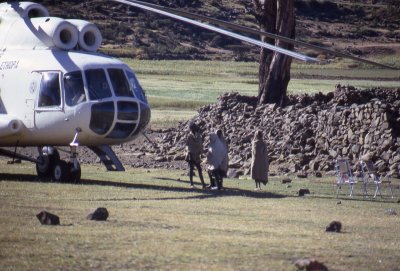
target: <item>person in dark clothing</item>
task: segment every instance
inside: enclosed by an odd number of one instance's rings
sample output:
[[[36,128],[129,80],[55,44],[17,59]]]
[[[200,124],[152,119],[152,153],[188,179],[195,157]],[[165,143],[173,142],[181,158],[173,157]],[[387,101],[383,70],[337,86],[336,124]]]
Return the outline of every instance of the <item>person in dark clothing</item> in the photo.
[[[195,123],[191,122],[189,125],[190,132],[186,140],[186,146],[187,152],[185,161],[186,160],[189,166],[189,171],[190,185],[193,189],[194,187],[193,183],[194,167],[197,167],[199,177],[204,189],[206,187],[202,173],[201,162],[201,154],[203,150],[203,144],[201,136],[199,127]]]

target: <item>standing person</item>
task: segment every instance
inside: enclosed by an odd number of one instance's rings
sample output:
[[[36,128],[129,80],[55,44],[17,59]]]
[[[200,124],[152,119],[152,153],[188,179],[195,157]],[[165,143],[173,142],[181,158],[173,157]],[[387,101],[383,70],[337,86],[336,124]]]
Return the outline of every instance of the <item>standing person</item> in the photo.
[[[221,129],[217,129],[216,133],[219,139],[223,144],[225,149],[224,152],[223,161],[220,169],[221,173],[221,186],[222,188],[223,177],[227,177],[227,174],[229,166],[229,156],[228,158],[229,151],[229,147],[227,142],[225,138]]]
[[[201,162],[201,154],[203,150],[203,144],[201,136],[199,127],[195,123],[191,122],[189,125],[190,132],[186,140],[186,144],[187,154],[185,159],[188,163],[189,167],[189,172],[190,184],[193,189],[194,187],[193,183],[194,167],[196,166],[203,188],[205,188],[205,185],[202,173]]]
[[[222,190],[222,180],[223,176],[222,174],[223,170],[222,169],[224,160],[227,155],[227,151],[225,146],[216,133],[210,133],[210,144],[208,149],[207,158],[208,167],[207,167],[210,180],[210,185],[211,189],[215,189]]]
[[[263,139],[263,134],[261,130],[257,130],[255,134],[254,138],[252,142],[252,152],[251,173],[251,177],[255,180],[256,186],[256,190],[261,190],[261,183],[266,185],[268,181],[268,166],[269,168],[267,153],[267,149],[265,141]]]

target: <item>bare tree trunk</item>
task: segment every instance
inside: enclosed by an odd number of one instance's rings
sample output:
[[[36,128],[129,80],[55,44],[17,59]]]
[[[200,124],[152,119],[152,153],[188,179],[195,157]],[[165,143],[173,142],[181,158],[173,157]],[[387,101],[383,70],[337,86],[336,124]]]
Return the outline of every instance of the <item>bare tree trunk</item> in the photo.
[[[264,0],[266,1],[258,0],[253,0],[255,8],[255,16],[260,26],[260,30],[271,33],[275,34],[276,30],[275,26],[276,18],[276,0]],[[260,52],[259,65],[259,83],[258,100],[260,101],[269,71],[271,62],[273,57],[273,51],[263,48],[262,48]],[[261,36],[261,40],[270,44],[274,44],[274,39],[268,38],[264,36]]]
[[[281,54],[273,52],[267,49],[262,49],[260,55],[259,84],[258,103],[275,103],[279,105],[284,106],[285,99],[287,91],[287,87],[290,80],[291,57]],[[271,33],[293,38],[295,37],[295,25],[294,4],[294,0],[252,0],[255,7],[256,17],[260,25],[260,29]],[[262,36],[262,40],[286,49],[293,50],[293,45],[285,43],[279,40],[275,42]]]

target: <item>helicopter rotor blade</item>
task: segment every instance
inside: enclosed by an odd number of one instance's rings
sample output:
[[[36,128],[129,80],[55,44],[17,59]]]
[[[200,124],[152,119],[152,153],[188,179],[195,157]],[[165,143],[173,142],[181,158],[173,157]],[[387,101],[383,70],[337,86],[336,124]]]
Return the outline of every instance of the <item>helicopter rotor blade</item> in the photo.
[[[213,18],[206,16],[188,12],[170,8],[157,5],[140,1],[132,0],[128,0],[128,1],[136,4],[145,6],[181,16],[184,16],[193,19],[201,20],[213,23],[222,26],[230,28],[237,31],[242,31],[246,33],[258,35],[263,35],[270,38],[280,40],[288,43],[322,52],[341,57],[350,59],[367,64],[389,69],[398,70],[398,69],[394,67],[358,57],[353,55],[344,53],[334,50],[315,45],[301,41],[282,36],[259,30],[237,24]]]
[[[191,24],[222,34],[228,36],[235,38],[239,40],[247,42],[251,44],[260,46],[267,49],[278,52],[306,62],[318,62],[318,59],[314,58],[279,47],[257,40],[229,31],[207,24],[203,23],[181,16],[168,12],[162,10],[158,8],[151,7],[147,4],[143,4],[136,1],[128,0],[113,0],[113,1],[150,11]]]
[[[223,20],[213,18],[206,16],[188,12],[170,8],[148,3],[140,2],[142,1],[130,0],[133,2],[140,3],[140,4],[159,9],[182,16],[188,17],[194,19],[201,20],[213,23],[219,25],[227,27],[237,31],[242,31],[246,33],[258,35],[262,35],[273,39],[277,39],[291,44],[300,46],[331,54],[333,55],[350,59],[368,64],[385,68],[397,70],[397,68],[387,65],[365,59],[348,54],[318,46],[312,44],[271,33],[255,29],[237,24],[228,22]]]

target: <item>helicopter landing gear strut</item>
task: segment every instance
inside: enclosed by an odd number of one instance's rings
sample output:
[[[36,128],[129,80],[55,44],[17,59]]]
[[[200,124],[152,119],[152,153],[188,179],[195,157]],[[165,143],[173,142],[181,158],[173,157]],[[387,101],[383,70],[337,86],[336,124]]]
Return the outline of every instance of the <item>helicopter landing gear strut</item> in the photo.
[[[39,155],[37,159],[36,167],[36,171],[39,178],[48,179],[54,182],[65,182],[78,183],[81,178],[81,169],[80,164],[77,158],[76,148],[71,148],[69,161],[65,161],[60,159],[60,155],[57,149],[53,147],[47,146],[39,149]]]
[[[39,157],[37,158],[36,169],[37,173],[40,178],[50,178],[54,182],[65,182],[78,183],[81,178],[81,169],[80,164],[77,158],[77,149],[79,145],[77,141],[77,137],[81,130],[77,129],[75,136],[73,140],[70,144],[69,161],[67,162],[61,159],[58,151],[53,147],[47,146],[39,149]]]
[[[55,164],[60,160],[60,156],[58,150],[53,147],[46,146],[48,147],[38,147],[39,155],[37,159],[36,167],[36,171],[39,178],[50,178]]]
[[[70,160],[67,164],[67,170],[69,173],[70,180],[74,183],[78,183],[80,181],[81,177],[81,168],[79,162],[77,158],[77,148],[79,147],[79,143],[77,142],[77,138],[82,129],[78,128],[77,127],[75,136],[73,140],[70,144]]]

